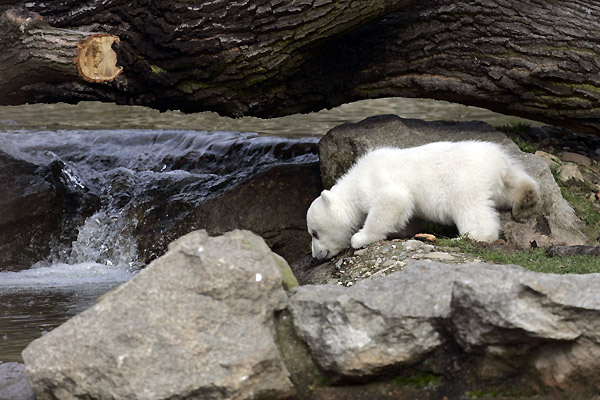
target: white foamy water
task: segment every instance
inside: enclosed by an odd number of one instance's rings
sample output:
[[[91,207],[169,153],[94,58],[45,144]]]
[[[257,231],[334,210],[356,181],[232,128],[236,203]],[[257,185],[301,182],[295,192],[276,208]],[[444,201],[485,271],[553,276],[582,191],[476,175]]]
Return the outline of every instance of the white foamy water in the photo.
[[[5,271],[0,273],[0,291],[31,289],[75,289],[79,286],[84,286],[98,284],[122,283],[128,280],[133,276],[134,272],[129,270],[128,266],[118,265],[109,265],[92,262],[85,262],[74,264],[58,263],[47,266],[38,267],[16,272]]]
[[[117,213],[112,214],[102,210],[87,218],[80,230],[76,240],[69,249],[64,249],[47,260],[41,261],[33,265],[30,269],[18,271],[0,271],[0,292],[19,290],[44,289],[54,289],[85,290],[94,285],[111,287],[126,281],[142,266],[137,261],[137,250],[136,243],[130,232],[131,221],[127,221]]]

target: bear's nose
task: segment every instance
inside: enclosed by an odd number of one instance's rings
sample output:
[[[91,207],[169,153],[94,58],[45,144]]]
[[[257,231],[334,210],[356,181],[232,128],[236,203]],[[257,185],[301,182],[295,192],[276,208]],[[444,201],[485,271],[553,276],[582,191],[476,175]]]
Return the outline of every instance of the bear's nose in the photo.
[[[329,250],[320,250],[322,251],[314,252],[313,253],[313,257],[317,259],[318,260],[322,260],[327,259],[327,258],[329,255]]]

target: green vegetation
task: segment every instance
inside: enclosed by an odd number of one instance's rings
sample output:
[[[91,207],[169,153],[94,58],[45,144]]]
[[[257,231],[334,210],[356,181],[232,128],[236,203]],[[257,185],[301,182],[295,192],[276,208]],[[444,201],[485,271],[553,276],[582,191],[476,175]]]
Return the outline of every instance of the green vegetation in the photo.
[[[515,398],[532,397],[530,394],[529,396],[513,391],[504,391],[497,389],[491,389],[486,391],[482,390],[472,390],[465,393],[468,399],[479,399],[500,398],[504,399],[511,398]]]
[[[150,65],[150,67],[153,73],[158,73],[156,74],[165,73],[168,72],[164,69],[156,65]]]
[[[594,188],[588,186],[584,183],[573,185],[567,185],[558,178],[558,171],[559,167],[552,167],[551,171],[561,191],[562,196],[571,206],[579,218],[584,222],[585,226],[584,232],[591,240],[600,237],[600,213],[593,207],[596,200],[592,197],[594,192]],[[585,174],[586,171],[581,172]]]
[[[501,126],[497,126],[496,129],[500,130],[508,135],[512,135],[520,133],[529,130],[531,126],[530,125],[526,123],[513,121],[514,122],[510,122],[505,125]]]
[[[522,132],[526,131],[530,129],[530,125],[526,123],[520,122],[511,122],[505,125],[496,127],[499,130],[503,132],[512,139],[521,151],[529,153],[536,153],[537,149],[535,144],[528,142],[520,138],[518,135]]]
[[[544,249],[539,248],[521,251],[512,252],[501,249],[490,248],[489,246],[480,244],[467,238],[461,238],[457,239],[438,239],[436,246],[455,247],[459,248],[462,252],[475,255],[483,261],[501,264],[512,264],[519,265],[536,272],[553,273],[563,274],[568,273],[577,273],[579,274],[600,272],[600,263],[597,256],[585,256],[581,255],[573,256],[563,256],[551,257],[546,254]]]
[[[400,376],[393,379],[393,385],[400,387],[408,386],[412,386],[420,388],[430,386],[436,386],[440,380],[437,376],[427,372],[420,371],[408,376]]]

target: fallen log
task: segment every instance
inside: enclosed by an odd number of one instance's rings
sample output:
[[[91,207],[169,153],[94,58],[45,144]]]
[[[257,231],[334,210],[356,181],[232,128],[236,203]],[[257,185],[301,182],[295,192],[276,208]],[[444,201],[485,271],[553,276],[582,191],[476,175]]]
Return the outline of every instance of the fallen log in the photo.
[[[398,96],[432,98],[487,108],[498,112],[520,116],[600,135],[600,6],[596,1],[552,2],[537,0],[506,2],[502,0],[450,1],[376,0],[368,2],[320,0],[270,1],[261,0],[160,2],[86,0],[59,2],[31,2],[3,1],[0,10],[0,105],[40,102],[74,102],[92,100],[153,107],[161,110],[178,109],[186,112],[215,111],[223,115],[271,117],[314,111],[361,99]],[[122,72],[107,79],[86,78],[76,66],[77,45],[97,34],[114,38],[115,70],[122,68]]]

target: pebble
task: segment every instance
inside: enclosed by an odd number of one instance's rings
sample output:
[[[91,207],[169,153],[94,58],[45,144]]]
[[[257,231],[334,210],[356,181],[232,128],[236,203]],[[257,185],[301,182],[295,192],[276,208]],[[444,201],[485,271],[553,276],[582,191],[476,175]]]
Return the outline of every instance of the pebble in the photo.
[[[537,151],[536,150],[535,155],[541,158],[550,168],[557,167],[559,164],[559,158],[549,153],[542,151]]]
[[[424,246],[423,242],[416,240],[409,240],[402,244],[402,246],[404,251],[415,251],[420,249]]]
[[[422,249],[424,253],[428,253],[434,250],[435,248],[435,246],[431,245],[424,245],[422,248]]]
[[[558,178],[563,182],[567,182],[571,180],[579,181],[583,182],[585,181],[579,169],[576,165],[572,164],[565,164],[559,168],[558,173]]]
[[[591,165],[591,160],[590,158],[580,154],[569,152],[563,152],[559,155],[563,161],[571,162],[588,167],[592,166]]]
[[[437,261],[451,261],[455,260],[455,257],[447,253],[441,252],[431,252],[431,253],[424,255],[423,258],[424,258]]]

